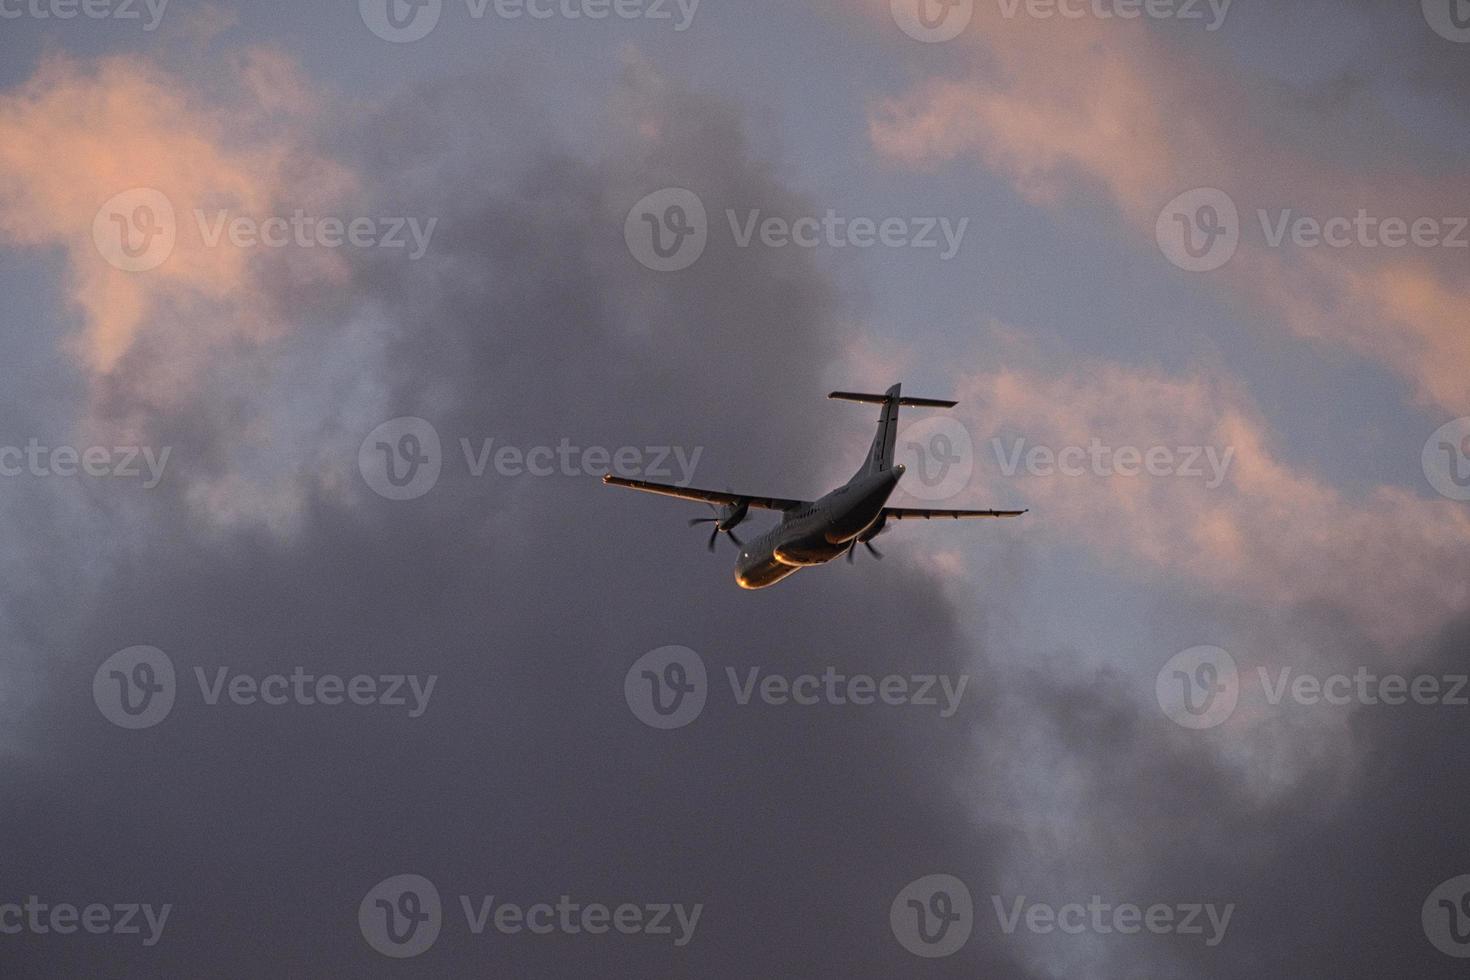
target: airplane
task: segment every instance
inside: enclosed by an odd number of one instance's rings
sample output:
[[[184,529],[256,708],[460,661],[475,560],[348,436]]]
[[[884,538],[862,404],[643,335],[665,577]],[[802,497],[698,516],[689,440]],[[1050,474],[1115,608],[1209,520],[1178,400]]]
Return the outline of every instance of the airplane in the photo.
[[[731,493],[607,475],[602,478],[605,484],[706,503],[715,508],[715,516],[690,519],[689,525],[714,524],[707,548],[713,552],[718,535],[723,532],[742,550],[734,571],[737,585],[752,591],[772,586],[802,568],[823,564],[845,554],[850,563],[857,545],[861,542],[877,559],[883,557],[870,542],[893,520],[1020,517],[1027,510],[967,510],[889,507],[885,504],[905,472],[905,466],[894,462],[899,407],[953,408],[955,401],[901,396],[901,384],[895,384],[882,395],[837,390],[828,394],[830,399],[882,405],[876,434],[862,466],[848,482],[814,501]],[[746,545],[734,533],[734,529],[748,518],[751,507],[782,512],[781,522]]]

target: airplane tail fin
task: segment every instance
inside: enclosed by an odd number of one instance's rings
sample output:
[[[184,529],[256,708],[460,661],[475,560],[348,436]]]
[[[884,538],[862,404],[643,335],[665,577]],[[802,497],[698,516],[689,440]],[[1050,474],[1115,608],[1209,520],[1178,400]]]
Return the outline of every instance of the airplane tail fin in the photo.
[[[886,471],[892,468],[895,454],[898,411],[901,406],[945,408],[953,407],[958,403],[948,400],[901,396],[901,384],[895,384],[883,394],[835,391],[828,394],[830,399],[879,404],[883,406],[878,423],[877,431],[867,457],[857,475],[864,475]]]

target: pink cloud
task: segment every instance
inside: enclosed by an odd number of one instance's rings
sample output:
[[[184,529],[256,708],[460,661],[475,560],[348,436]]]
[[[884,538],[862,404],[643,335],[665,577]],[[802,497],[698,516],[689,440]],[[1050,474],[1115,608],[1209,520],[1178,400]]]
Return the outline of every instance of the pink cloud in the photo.
[[[1100,360],[1061,364],[1009,331],[1000,328],[988,349],[994,368],[964,378],[957,393],[964,419],[974,436],[978,478],[989,480],[988,498],[1024,502],[1034,533],[1071,545],[1085,544],[1106,560],[1143,575],[1190,581],[1267,608],[1327,602],[1379,643],[1392,646],[1428,637],[1470,603],[1470,514],[1453,502],[1422,497],[1401,488],[1379,487],[1352,498],[1283,458],[1258,411],[1237,385],[1202,372],[1182,376]],[[1115,466],[1100,474],[1087,462],[1081,475],[1029,474],[1023,458],[1016,477],[1005,477],[1000,460],[1015,457],[1016,440],[1057,453],[1067,446],[1087,447],[1095,439],[1108,449],[1165,447],[1182,469],[1182,447],[1207,447],[1228,460],[1220,485],[1211,488],[1208,456],[1197,461],[1203,475],[1120,475]]]
[[[1213,45],[1173,46],[1139,21],[1005,18],[993,4],[976,3],[974,23],[953,44],[967,53],[969,67],[962,76],[931,79],[871,107],[869,137],[882,156],[902,165],[926,170],[968,157],[1009,181],[1018,194],[1039,205],[1057,209],[1079,192],[1100,187],[1143,247],[1151,247],[1159,210],[1174,196],[1193,187],[1219,187],[1241,208],[1242,242],[1234,262],[1211,274],[1212,281],[1245,299],[1256,315],[1306,338],[1342,345],[1391,369],[1409,382],[1419,401],[1459,414],[1470,404],[1470,289],[1464,278],[1465,249],[1268,247],[1256,212],[1291,207],[1295,216],[1355,216],[1361,207],[1380,217],[1442,218],[1466,213],[1457,179],[1415,177],[1416,161],[1405,159],[1402,173],[1349,165],[1290,143],[1292,131],[1311,117],[1310,106],[1253,83]]]
[[[0,189],[0,241],[29,246],[60,246],[67,258],[69,299],[81,310],[85,327],[73,346],[89,372],[108,374],[145,333],[159,341],[158,376],[176,382],[189,371],[183,361],[206,355],[209,346],[236,337],[259,340],[274,335],[282,326],[261,306],[251,286],[252,251],[206,241],[194,212],[260,216],[340,195],[353,183],[343,169],[319,159],[304,167],[298,141],[315,108],[295,67],[276,52],[252,49],[227,60],[215,69],[219,97],[211,101],[182,93],[199,87],[139,57],[115,57],[84,64],[62,56],[48,59],[27,83],[0,96],[0,167],[8,177]],[[106,261],[93,240],[93,224],[105,202],[136,187],[157,191],[173,206],[176,242],[163,263],[146,271],[125,271]],[[295,266],[301,276],[341,274],[335,258],[316,249]]]

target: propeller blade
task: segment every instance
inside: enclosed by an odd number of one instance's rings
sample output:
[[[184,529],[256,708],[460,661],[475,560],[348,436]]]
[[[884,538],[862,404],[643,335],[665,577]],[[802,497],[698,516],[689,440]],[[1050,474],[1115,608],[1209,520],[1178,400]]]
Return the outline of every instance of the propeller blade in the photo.
[[[692,527],[704,523],[718,522],[718,518],[696,518],[688,520],[688,525]]]
[[[711,553],[715,551],[716,542],[719,532],[717,525],[712,531],[707,543],[707,550]]]
[[[726,532],[729,537],[737,547],[743,548],[743,543],[734,533],[732,530]]]
[[[849,546],[846,552],[846,561],[851,565],[854,561],[855,547],[856,543],[854,540]]]
[[[883,556],[870,542],[863,542],[868,551],[877,559],[881,560]]]

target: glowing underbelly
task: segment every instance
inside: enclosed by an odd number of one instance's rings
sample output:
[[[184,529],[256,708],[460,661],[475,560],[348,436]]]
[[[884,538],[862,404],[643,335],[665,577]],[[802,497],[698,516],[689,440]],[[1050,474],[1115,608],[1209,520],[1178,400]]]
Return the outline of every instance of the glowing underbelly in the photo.
[[[798,566],[782,563],[773,557],[764,561],[744,563],[736,569],[735,577],[738,585],[742,588],[751,590],[764,588],[776,583],[798,570]]]
[[[824,563],[842,554],[845,550],[845,545],[831,543],[821,536],[815,536],[784,543],[777,547],[774,554],[777,561],[793,566],[810,566]]]

